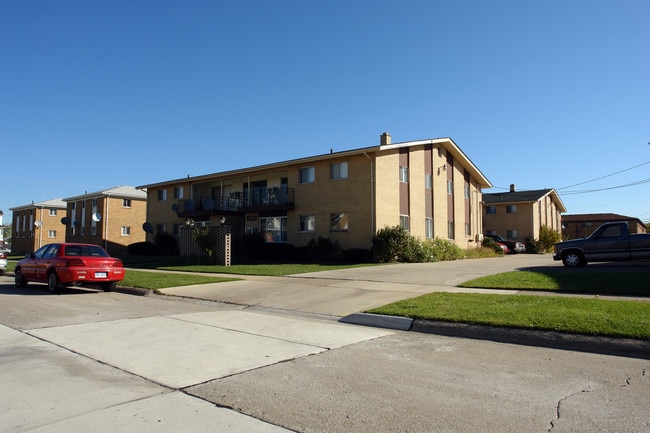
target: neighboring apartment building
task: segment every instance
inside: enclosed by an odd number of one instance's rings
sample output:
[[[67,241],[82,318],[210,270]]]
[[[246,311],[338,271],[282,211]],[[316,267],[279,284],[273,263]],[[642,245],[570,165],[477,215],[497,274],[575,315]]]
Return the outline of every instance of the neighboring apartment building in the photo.
[[[60,198],[54,199],[11,208],[12,213],[12,253],[21,254],[25,254],[33,252],[43,245],[56,242],[63,242],[65,239],[65,226],[61,223],[67,215],[66,208],[66,203]]]
[[[129,244],[145,241],[146,236],[143,225],[145,221],[147,193],[130,186],[119,186],[117,187],[63,199],[67,206],[67,217],[65,221],[65,242],[79,242],[100,245],[112,255],[125,253]]]
[[[602,213],[598,214],[584,214],[562,215],[562,238],[566,240],[587,237],[599,226],[604,223],[614,221],[627,221],[630,229],[630,233],[646,233],[646,226],[641,220],[637,218],[610,213]]]
[[[529,237],[538,239],[540,228],[546,226],[561,233],[561,213],[567,211],[559,196],[554,189],[547,189],[524,191],[516,191],[515,185],[511,184],[509,192],[499,193],[483,194],[483,206],[484,210],[483,227],[485,234],[497,234],[509,240],[514,240],[522,242]]]
[[[157,231],[179,235],[181,227],[192,221],[219,225],[222,218],[231,226],[234,239],[246,233],[261,233],[268,242],[281,242],[301,246],[318,237],[328,238],[346,249],[371,247],[371,239],[379,228],[402,225],[422,239],[438,237],[451,239],[462,247],[473,246],[482,226],[480,206],[482,189],[491,187],[490,182],[449,137],[392,144],[390,134],[383,133],[378,146],[338,152],[249,168],[161,182],[137,187],[147,190],[147,225],[152,228],[149,241]]]

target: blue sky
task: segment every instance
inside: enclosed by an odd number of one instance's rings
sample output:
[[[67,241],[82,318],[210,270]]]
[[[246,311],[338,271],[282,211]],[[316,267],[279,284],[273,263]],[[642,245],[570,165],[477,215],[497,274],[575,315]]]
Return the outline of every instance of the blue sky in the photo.
[[[650,3],[646,0],[483,1],[285,0],[198,1],[136,0],[86,1],[0,0],[0,147],[3,159],[0,210],[59,197],[64,198],[119,185],[140,185],[339,151],[377,145],[381,132],[388,131],[395,142],[450,136],[495,186],[483,192],[503,192],[514,182],[518,190],[556,188],[570,214],[611,212],[650,220]]]

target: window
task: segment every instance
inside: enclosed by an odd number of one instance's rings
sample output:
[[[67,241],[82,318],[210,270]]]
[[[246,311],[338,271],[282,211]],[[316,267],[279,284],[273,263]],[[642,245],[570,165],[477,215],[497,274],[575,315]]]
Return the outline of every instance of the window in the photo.
[[[447,182],[447,193],[449,194],[453,194],[453,181],[449,180]]]
[[[507,229],[506,234],[507,239],[516,239],[518,238],[518,234],[517,230],[508,230]]]
[[[287,217],[271,217],[267,218],[260,218],[260,231],[262,235],[267,243],[278,243],[287,242]]]
[[[46,236],[51,239],[56,238],[56,230],[48,230],[48,235]]]
[[[313,232],[315,229],[315,216],[313,215],[302,215],[304,216],[300,216],[300,231],[303,232]]]
[[[471,236],[471,225],[469,223],[465,223],[465,235],[467,236]]]
[[[57,216],[57,209],[49,209],[49,215],[52,216]]]
[[[399,169],[399,178],[400,182],[407,183],[408,183],[408,167],[404,166],[400,166]]]
[[[174,236],[180,236],[181,224],[177,223],[174,223],[173,226],[173,232]]]
[[[348,179],[348,162],[342,162],[340,163],[334,163],[330,165],[330,180],[344,179]]]
[[[486,214],[496,214],[496,206],[487,206],[486,209]]]
[[[451,239],[455,239],[455,231],[454,222],[452,221],[448,221],[448,238]]]
[[[122,207],[125,208],[130,208],[131,206],[131,200],[129,199],[123,199],[122,203]]]
[[[468,184],[464,185],[464,198],[469,199],[470,197],[470,188]]]
[[[91,236],[95,236],[97,234],[96,225],[92,225],[91,228]]]
[[[517,205],[509,205],[507,206],[506,207],[506,213],[517,213]]]
[[[121,235],[124,236],[130,236],[130,226],[122,226],[121,229]]]
[[[97,199],[92,199],[91,205],[92,207],[96,207],[97,205]]]
[[[433,219],[429,218],[425,218],[425,236],[428,240],[433,238]]]
[[[184,186],[180,186],[178,187],[174,187],[173,194],[174,199],[179,199],[183,198],[183,192],[184,194],[183,187]]]
[[[408,215],[400,215],[400,226],[405,229],[405,230],[410,231],[410,220]]]
[[[331,213],[330,216],[330,231],[348,231],[348,215],[345,213]]]
[[[167,197],[167,190],[165,189],[160,189],[162,190],[158,190],[158,201],[166,201]]]
[[[428,173],[425,173],[425,188],[428,189],[432,189],[432,175]]]
[[[301,168],[300,171],[300,183],[302,184],[313,183],[315,182],[315,168],[313,167],[307,167],[305,168]]]

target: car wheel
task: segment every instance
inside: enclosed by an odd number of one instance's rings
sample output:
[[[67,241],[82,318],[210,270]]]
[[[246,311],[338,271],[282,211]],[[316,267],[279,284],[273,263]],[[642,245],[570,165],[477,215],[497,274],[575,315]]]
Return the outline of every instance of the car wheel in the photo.
[[[52,292],[56,292],[59,290],[60,286],[59,280],[57,275],[56,272],[52,271],[49,275],[48,280],[48,287],[51,293]]]
[[[115,290],[117,283],[115,282],[111,282],[107,283],[103,283],[102,285],[102,289],[107,292]]]
[[[581,253],[575,252],[569,252],[563,256],[562,261],[564,266],[571,267],[575,267],[582,266],[586,263]]]
[[[18,268],[19,269],[15,269],[14,273],[15,279],[15,286],[18,288],[23,288],[27,287],[28,282],[24,277],[22,274],[20,269]]]

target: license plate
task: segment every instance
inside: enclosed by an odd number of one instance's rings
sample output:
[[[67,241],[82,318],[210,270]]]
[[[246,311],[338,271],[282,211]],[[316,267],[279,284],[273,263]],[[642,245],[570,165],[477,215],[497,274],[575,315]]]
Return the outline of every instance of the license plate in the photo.
[[[95,274],[95,278],[107,278],[107,273],[105,272],[96,272]]]

